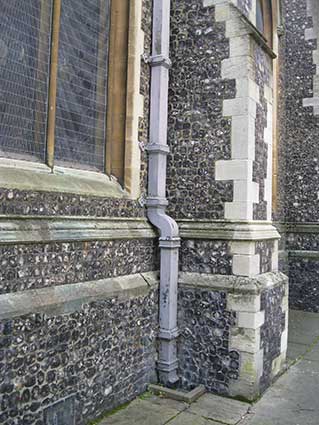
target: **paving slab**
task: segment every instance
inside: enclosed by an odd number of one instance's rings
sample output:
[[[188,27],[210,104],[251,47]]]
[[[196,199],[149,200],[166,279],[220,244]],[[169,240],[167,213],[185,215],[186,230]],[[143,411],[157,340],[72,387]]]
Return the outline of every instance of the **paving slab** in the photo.
[[[204,418],[197,415],[192,414],[185,412],[184,412],[180,414],[167,424],[168,425],[221,425],[219,421],[219,423],[214,421],[208,420]]]
[[[190,413],[196,414],[207,419],[214,420],[229,425],[236,425],[244,416],[247,412],[250,407],[250,404],[242,402],[235,400],[219,397],[211,394],[207,394],[202,396],[199,400],[191,405],[188,411]]]
[[[317,361],[319,362],[319,343],[316,345],[315,345],[313,349],[305,355],[304,359],[306,360]]]
[[[220,424],[229,425],[319,425],[319,405],[318,401],[319,377],[319,314],[296,311],[290,311],[290,328],[288,350],[288,357],[294,360],[301,357],[284,375],[279,378],[276,382],[253,407],[249,404],[209,394],[204,395],[194,403],[190,405],[184,402],[156,396],[149,396],[145,399],[138,399],[134,401],[126,408],[103,420],[99,425],[216,425]]]
[[[147,398],[144,398],[144,401],[157,405],[164,408],[168,407],[177,411],[181,412],[188,408],[189,404],[182,401],[180,401],[163,396],[152,395],[148,395]]]
[[[138,399],[134,401],[126,408],[103,420],[99,425],[163,425],[178,415],[183,410],[188,406],[184,404],[173,400],[158,398],[160,397],[152,397],[152,398],[145,400]]]
[[[294,310],[289,310],[289,332],[288,337],[289,343],[296,343],[308,345],[312,344],[319,336],[319,325],[318,327],[319,313],[312,313]]]
[[[318,399],[319,377],[319,362],[303,360],[291,367],[288,372],[284,375],[267,391],[263,397],[252,409],[253,414],[248,416],[244,421],[240,422],[241,425],[319,425],[319,406]]]
[[[305,355],[307,351],[309,348],[309,346],[304,344],[293,343],[289,342],[288,347],[287,354],[287,358],[290,360],[294,361],[300,357],[301,356]]]

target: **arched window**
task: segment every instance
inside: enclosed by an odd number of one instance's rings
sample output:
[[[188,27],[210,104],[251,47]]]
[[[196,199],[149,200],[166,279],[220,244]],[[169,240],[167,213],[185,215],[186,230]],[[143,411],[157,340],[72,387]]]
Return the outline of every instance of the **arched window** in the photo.
[[[267,41],[272,48],[273,34],[272,10],[272,5],[271,0],[257,0],[256,9],[256,26],[259,31],[263,34]]]

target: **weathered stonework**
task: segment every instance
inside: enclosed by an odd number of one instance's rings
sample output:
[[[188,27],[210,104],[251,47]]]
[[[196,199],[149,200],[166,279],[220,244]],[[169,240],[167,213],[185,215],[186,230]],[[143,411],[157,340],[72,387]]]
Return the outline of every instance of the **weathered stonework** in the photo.
[[[289,229],[287,229],[286,238],[286,249],[290,251],[319,251],[319,233],[317,233],[317,229],[313,229],[313,232],[307,231],[306,233],[295,231],[292,233],[289,232]]]
[[[305,40],[318,40],[319,36],[319,10],[317,2],[314,0],[306,0],[307,11],[307,15],[309,18],[308,22],[312,22],[312,25],[307,26],[305,33]],[[315,75],[313,77],[313,97],[303,99],[303,105],[306,107],[312,107],[314,115],[319,115],[319,54],[318,45],[313,51],[313,64],[315,65],[316,69]]]
[[[274,241],[262,241],[256,243],[256,252],[260,257],[260,273],[267,273],[272,271],[273,269],[273,259],[274,245]]]
[[[233,78],[236,82],[236,99],[225,100],[223,104],[223,116],[232,118],[232,151],[230,160],[216,162],[216,180],[221,181],[234,181],[234,193],[233,202],[225,204],[225,218],[235,220],[271,220],[272,137],[272,60],[265,48],[261,48],[256,39],[252,36],[251,27],[242,18],[242,14],[228,2],[216,2],[216,12],[217,20],[226,24],[226,34],[230,41],[230,57],[222,61],[222,77],[227,78]]]
[[[235,323],[235,313],[226,310],[226,293],[213,291],[208,289],[188,288],[181,287],[179,291],[179,324],[181,335],[179,339],[178,352],[180,364],[181,384],[182,388],[190,390],[200,384],[204,384],[208,391],[225,395],[229,395],[229,381],[238,379],[240,356],[236,350],[230,350],[230,329]]]
[[[145,209],[136,201],[131,200],[109,199],[101,197],[87,196],[63,193],[43,192],[36,192],[6,189],[0,189],[0,214],[7,215],[24,215],[28,216],[32,215],[39,216],[81,216],[104,217],[140,217],[145,216]]]
[[[272,289],[264,291],[261,295],[261,310],[265,310],[265,321],[261,328],[260,337],[261,348],[263,349],[263,374],[260,381],[261,391],[267,389],[272,382],[273,376],[273,361],[280,356],[282,352],[282,337],[283,333],[287,328],[286,313],[283,309],[283,301],[285,294],[285,286],[278,286]]]
[[[273,115],[271,90],[272,84],[272,60],[264,50],[258,46],[254,46],[254,51],[255,81],[260,91],[260,103],[257,104],[255,128],[256,146],[255,159],[253,167],[253,179],[259,186],[259,203],[255,203],[253,217],[256,220],[271,220],[271,199],[272,157],[272,113]]]
[[[82,242],[16,245],[0,246],[1,269],[0,274],[0,294],[58,285],[97,280],[104,278],[157,270],[159,266],[157,244],[154,239],[146,240]]]
[[[290,307],[294,309],[315,312],[319,312],[319,304],[318,300],[319,296],[319,258],[303,258],[301,256],[289,255],[289,268],[290,290]]]
[[[252,12],[253,6],[253,0],[237,0],[237,5],[238,7],[245,16],[249,17],[250,13]]]
[[[49,316],[45,314],[32,314],[9,320],[3,320],[0,324],[0,364],[1,368],[0,383],[0,422],[4,425],[19,423],[34,425],[44,425],[43,412],[51,404],[68,396],[75,395],[76,416],[75,423],[84,425],[104,412],[130,400],[146,390],[148,383],[155,380],[156,336],[158,321],[158,297],[156,288],[143,295],[124,299],[113,298],[84,304],[80,310],[67,315]]]
[[[173,65],[170,77],[168,142],[171,150],[168,160],[168,186],[169,212],[176,218],[218,219],[224,217],[224,202],[233,200],[232,182],[215,182],[215,160],[229,159],[231,154],[231,124],[230,119],[222,115],[223,100],[235,97],[235,80],[221,77],[221,61],[229,56],[229,42],[225,35],[225,24],[214,20],[214,7],[204,8],[202,0],[189,1],[183,0],[173,0],[171,16],[171,57]]]
[[[319,148],[317,143],[312,143],[313,140],[317,140],[319,136],[318,117],[314,115],[313,107],[303,105],[303,99],[314,97],[314,77],[316,73],[316,66],[313,62],[313,52],[317,45],[316,39],[308,39],[304,36],[306,30],[313,27],[313,23],[307,12],[307,0],[285,0],[283,4],[286,27],[285,38],[286,82],[284,91],[286,111],[286,157],[287,163],[285,191],[286,217],[286,222],[317,222],[317,215],[319,176],[318,170]]]
[[[211,274],[215,274],[228,275],[232,273],[232,257],[230,253],[229,243],[224,241],[194,240],[182,240],[182,244],[180,252],[180,270],[184,272],[206,273]]]
[[[281,115],[283,123],[280,128],[280,142],[278,154],[279,160],[279,211],[275,217],[285,224],[282,231],[287,233],[283,234],[286,244],[283,248],[281,267],[288,272],[291,285],[290,292],[290,304],[292,308],[310,311],[319,311],[318,293],[319,289],[319,278],[317,273],[318,261],[316,257],[318,241],[316,226],[317,221],[318,193],[318,161],[319,155],[318,144],[313,142],[319,138],[318,121],[318,55],[317,44],[319,31],[318,27],[319,23],[318,17],[319,10],[317,2],[312,0],[288,1],[282,1],[285,31],[281,41],[282,49],[282,71],[280,75],[281,87]]]
[[[199,384],[204,384],[208,390],[221,394],[253,400],[257,398],[283,369],[286,356],[288,316],[288,281],[284,275],[277,273],[267,273],[254,277],[227,276],[182,272],[179,279],[179,324],[181,331],[179,342],[179,350],[181,383],[184,388],[190,389]]]

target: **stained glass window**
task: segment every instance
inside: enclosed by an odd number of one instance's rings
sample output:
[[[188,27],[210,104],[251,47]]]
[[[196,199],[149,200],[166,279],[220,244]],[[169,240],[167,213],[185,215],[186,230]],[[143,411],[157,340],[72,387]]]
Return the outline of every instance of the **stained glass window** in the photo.
[[[0,0],[1,17],[0,22],[0,156],[31,158],[44,161],[46,148],[46,132],[50,47],[51,10],[52,0]]]

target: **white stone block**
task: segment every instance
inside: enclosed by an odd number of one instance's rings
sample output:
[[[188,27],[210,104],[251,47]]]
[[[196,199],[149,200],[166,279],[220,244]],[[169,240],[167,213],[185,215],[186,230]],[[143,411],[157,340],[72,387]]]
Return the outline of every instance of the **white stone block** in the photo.
[[[242,20],[237,17],[235,18],[227,21],[226,24],[226,36],[227,38],[231,38],[240,36],[250,34],[250,30],[248,26]]]
[[[219,160],[221,161],[216,161],[215,166],[215,177],[217,181],[228,180],[252,180],[253,164],[253,160]]]
[[[278,272],[279,268],[279,256],[278,251],[274,251],[276,252],[273,252],[272,257],[272,271],[274,272]]]
[[[255,254],[257,255],[234,255],[233,258],[233,273],[234,275],[251,277],[260,274],[260,258],[259,254]]]
[[[232,254],[251,255],[255,255],[256,249],[256,245],[255,241],[231,241],[230,244],[230,253]]]
[[[285,329],[283,333],[282,332],[281,341],[281,353],[285,352],[287,351],[288,343],[288,329]]]
[[[230,42],[230,58],[232,58],[238,56],[249,56],[251,53],[251,49],[250,36],[245,34],[245,35],[240,36],[231,38],[229,42]]]
[[[252,60],[249,56],[245,55],[243,56],[239,56],[231,57],[222,61],[222,67],[221,71],[222,77],[226,79],[229,78],[241,78],[243,79],[249,75],[252,68],[251,60]]]
[[[286,358],[286,351],[283,351],[278,357],[273,360],[272,365],[272,375],[273,379],[275,377],[282,371],[285,366]]]
[[[303,106],[305,107],[314,106],[312,107],[319,106],[319,97],[315,97],[311,98],[307,98],[303,99]]]
[[[260,311],[261,301],[261,296],[253,294],[254,295],[248,294],[227,294],[227,310],[231,311],[240,312],[248,312],[255,313]]]
[[[251,353],[243,352],[241,354],[241,362],[240,373],[241,379],[245,377],[249,377],[251,381],[256,382],[263,374],[263,363],[264,353],[262,349],[255,353]]]
[[[243,97],[245,98],[225,99],[223,102],[223,116],[235,116],[250,115],[254,118],[256,118],[256,114],[257,106],[256,102],[254,99],[247,97]]]
[[[255,160],[255,120],[253,116],[249,115],[243,115],[239,116],[234,116],[232,119],[232,131],[231,135],[232,157],[234,159],[248,159]]]
[[[264,96],[267,102],[271,105],[273,104],[273,89],[267,85],[265,85],[264,90]]]
[[[313,60],[314,64],[318,65],[319,63],[319,50],[314,50],[313,53]]]
[[[289,308],[289,302],[288,297],[285,296],[282,302],[282,309],[284,312],[288,312]],[[287,318],[287,313],[286,315],[286,320]],[[288,324],[288,321],[287,322]]]
[[[259,201],[259,184],[255,182],[246,180],[247,181],[234,181],[234,202],[248,202],[258,203]]]
[[[261,327],[264,324],[265,320],[265,313],[264,311],[260,311],[255,313],[249,312],[239,312],[237,315],[238,323],[237,321],[237,326],[241,328],[253,329],[257,329]]]
[[[315,75],[313,78],[313,90],[315,94],[318,94],[319,92],[319,75]]]
[[[253,206],[252,202],[226,202],[225,205],[225,219],[234,220],[252,220],[253,218]]]
[[[270,179],[265,179],[264,182],[265,189],[264,196],[264,200],[268,201],[267,202],[267,206],[266,210],[267,214],[267,220],[270,221],[271,221],[272,217],[272,180]]]
[[[273,137],[272,132],[272,120],[269,120],[268,118],[268,125],[264,130],[264,143],[266,143],[268,145],[272,146]]]
[[[236,81],[236,97],[240,98],[241,97],[249,97],[256,101],[256,102],[260,102],[260,90],[258,85],[251,79],[246,76],[244,77],[246,78],[237,78]]]
[[[230,341],[230,349],[234,349],[245,352],[253,354],[259,352],[260,348],[260,328],[255,329],[239,328],[232,328],[231,332]]]
[[[216,22],[224,22],[232,18],[233,12],[232,14],[231,6],[226,2],[222,3],[215,6],[215,18]]]
[[[313,28],[306,28],[305,31],[305,39],[308,40],[312,40],[317,39],[317,37],[316,30]]]

